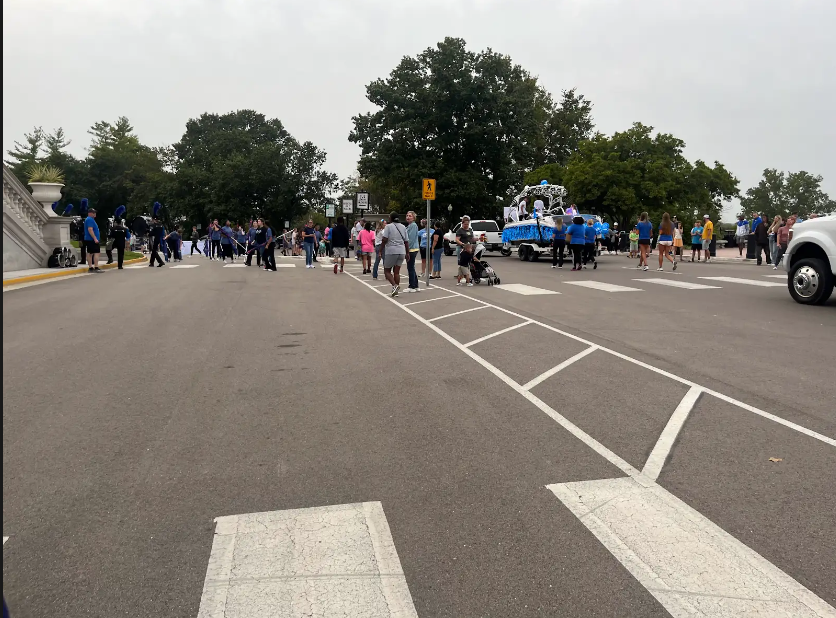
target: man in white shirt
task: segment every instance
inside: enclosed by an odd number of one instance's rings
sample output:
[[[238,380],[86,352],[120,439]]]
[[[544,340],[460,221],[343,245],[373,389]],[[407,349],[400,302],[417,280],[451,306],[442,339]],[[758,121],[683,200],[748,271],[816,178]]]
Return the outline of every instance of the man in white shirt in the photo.
[[[359,239],[359,233],[363,230],[365,223],[364,219],[359,219],[356,223],[352,231],[352,237],[354,241],[355,250],[356,254],[356,260],[361,260],[361,249]]]
[[[526,202],[524,199],[520,201],[519,206],[519,220],[524,220],[528,218],[528,215],[526,206]]]

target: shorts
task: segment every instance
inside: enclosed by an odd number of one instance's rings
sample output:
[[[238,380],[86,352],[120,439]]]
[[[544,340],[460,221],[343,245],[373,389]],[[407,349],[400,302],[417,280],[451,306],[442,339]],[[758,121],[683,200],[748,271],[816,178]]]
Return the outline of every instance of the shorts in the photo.
[[[635,242],[630,242],[630,249],[628,249],[632,252],[634,252],[638,251],[638,243],[637,241]]]
[[[703,250],[707,251],[710,249],[710,245],[711,241],[710,239],[703,239],[702,242],[702,246]]]
[[[374,251],[361,251],[362,255],[367,255],[369,256],[374,255]]]
[[[85,240],[85,247],[87,254],[100,254],[100,244],[97,242]]]
[[[403,254],[385,254],[383,259],[384,265],[384,269],[390,269],[402,266],[405,260],[406,256]]]
[[[469,277],[470,271],[469,267],[467,266],[463,266],[459,265],[458,268],[458,272],[457,276],[465,277]]]
[[[420,256],[422,260],[426,260],[427,255],[427,251],[426,247],[419,247],[420,255]]]
[[[673,245],[673,241],[663,240],[659,240],[661,241],[657,241],[657,245],[662,246],[671,246]]]
[[[644,246],[648,246],[651,244],[650,239],[639,239],[638,242],[638,244]]]
[[[348,249],[345,247],[333,247],[333,257],[338,258],[344,258],[348,257]]]

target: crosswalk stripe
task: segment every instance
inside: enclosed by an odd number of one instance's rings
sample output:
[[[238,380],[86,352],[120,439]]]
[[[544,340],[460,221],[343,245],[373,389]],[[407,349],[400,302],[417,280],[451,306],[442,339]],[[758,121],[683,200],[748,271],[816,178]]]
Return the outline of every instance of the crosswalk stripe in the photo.
[[[709,277],[702,276],[697,278],[701,279],[719,281],[730,283],[762,287],[784,287],[783,283],[770,282],[758,280],[733,277],[725,277],[721,276]]]
[[[589,281],[566,281],[567,284],[594,289],[607,292],[620,292],[643,291],[639,288],[635,288],[623,286],[597,281],[587,280]]]
[[[226,268],[245,268],[246,266],[245,264],[241,264],[234,263],[230,264],[227,264],[222,267]]]
[[[200,267],[196,264],[192,265],[192,264],[189,265],[178,265],[172,266],[169,268],[174,269],[188,269]]]
[[[510,283],[493,286],[498,289],[515,293],[522,295],[553,295],[560,294],[560,292],[535,287],[522,284]]]
[[[635,281],[645,282],[650,283],[685,289],[697,290],[708,289],[722,289],[721,286],[714,286],[677,280],[653,278],[648,278],[646,279],[632,279]]]
[[[784,274],[780,274],[762,275],[765,277],[770,278],[783,279],[787,279],[788,275],[786,273]]]
[[[381,502],[358,503],[218,517],[197,618],[220,618],[233,615],[260,618],[271,616],[301,617],[306,616],[396,616],[402,618],[418,618]]]

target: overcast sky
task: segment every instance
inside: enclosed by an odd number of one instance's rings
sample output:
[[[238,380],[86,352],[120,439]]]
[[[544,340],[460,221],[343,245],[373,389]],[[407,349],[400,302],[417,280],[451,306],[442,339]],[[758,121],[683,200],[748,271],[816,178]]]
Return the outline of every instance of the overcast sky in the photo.
[[[403,56],[416,54],[447,36],[464,37],[472,51],[492,47],[534,73],[552,94],[574,87],[593,101],[596,129],[608,134],[640,121],[685,140],[689,159],[720,160],[740,179],[742,191],[756,183],[765,167],[824,175],[824,190],[836,198],[836,1],[828,0],[332,0],[7,0],[3,1],[3,150],[37,124],[48,130],[61,125],[73,142],[69,150],[82,156],[90,140],[85,130],[96,121],[127,115],[143,143],[164,146],[180,139],[186,120],[207,111],[221,113],[248,107],[281,120],[297,140],[310,140],[328,152],[328,167],[343,177],[355,170],[359,149],[347,141],[352,115],[372,109],[365,97],[365,84],[387,75]]]

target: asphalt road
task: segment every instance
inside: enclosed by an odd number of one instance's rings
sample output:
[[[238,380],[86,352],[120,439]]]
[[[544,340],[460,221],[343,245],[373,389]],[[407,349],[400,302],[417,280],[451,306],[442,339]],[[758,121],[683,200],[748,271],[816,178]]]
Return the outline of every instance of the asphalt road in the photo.
[[[695,387],[701,392],[658,475],[658,484],[826,602],[836,605],[835,447],[819,437],[836,438],[836,305],[805,308],[791,301],[784,286],[764,287],[701,277],[723,277],[779,283],[770,267],[684,264],[676,273],[637,272],[628,258],[603,256],[600,268],[576,273],[487,254],[505,284],[521,284],[541,291],[454,286],[452,258],[445,258],[439,289],[387,299],[367,276],[293,267],[269,273],[190,258],[197,269],[131,269],[8,291],[3,294],[3,473],[4,595],[17,616],[197,616],[218,516],[380,500],[418,616],[667,616],[665,606],[546,486],[624,477],[631,467],[641,470],[681,400]],[[596,349],[529,388],[523,397],[519,387],[591,347]],[[687,289],[651,282],[660,278],[715,287]],[[632,289],[613,293],[575,282],[607,283]],[[569,422],[562,425],[543,408],[553,409]]]

